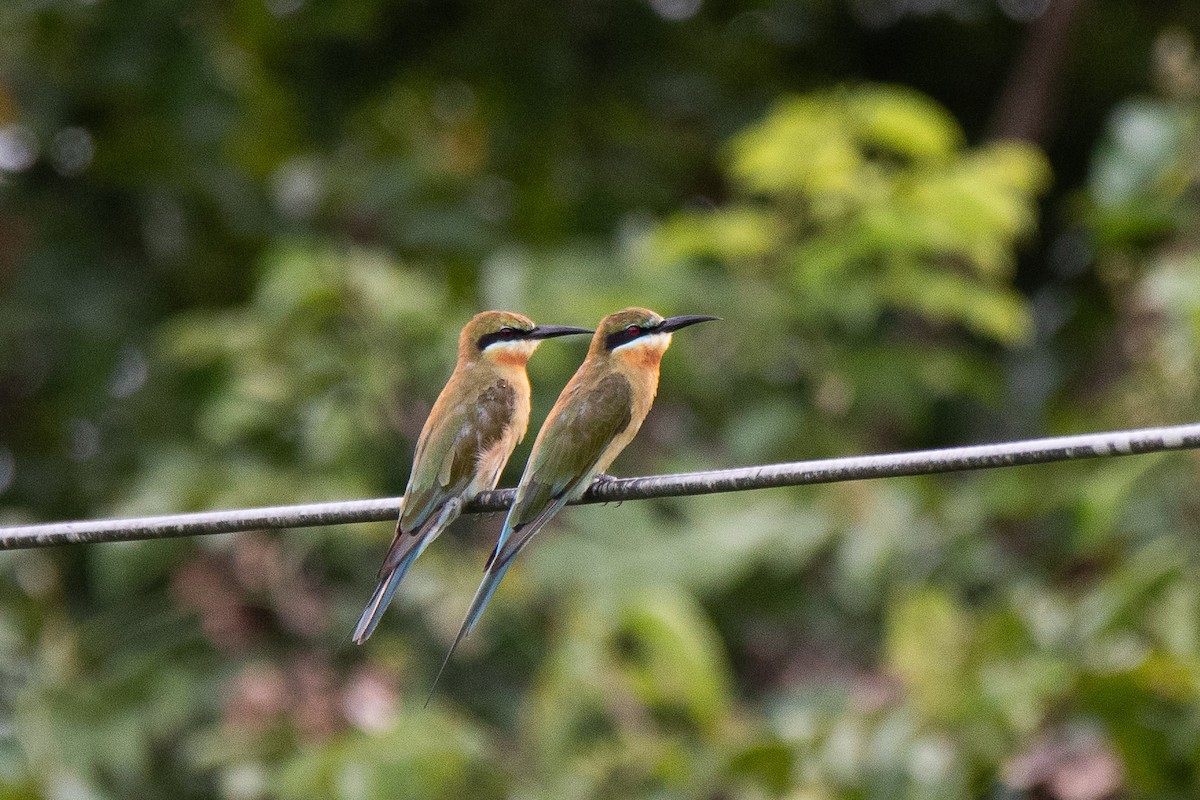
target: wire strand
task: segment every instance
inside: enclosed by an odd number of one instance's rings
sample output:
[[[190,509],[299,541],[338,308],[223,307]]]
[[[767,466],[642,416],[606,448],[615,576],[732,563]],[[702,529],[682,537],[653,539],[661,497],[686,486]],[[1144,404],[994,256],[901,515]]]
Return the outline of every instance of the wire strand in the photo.
[[[881,455],[847,457],[687,473],[597,480],[577,503],[585,504],[742,491],[886,477],[912,476],[1200,448],[1200,423],[1173,426],[1068,436]],[[129,541],[260,530],[394,520],[398,515],[402,498],[383,498],[147,517],[0,527],[0,551],[69,544]],[[465,505],[464,513],[483,513],[505,510],[511,503],[516,490],[504,489],[482,493]]]

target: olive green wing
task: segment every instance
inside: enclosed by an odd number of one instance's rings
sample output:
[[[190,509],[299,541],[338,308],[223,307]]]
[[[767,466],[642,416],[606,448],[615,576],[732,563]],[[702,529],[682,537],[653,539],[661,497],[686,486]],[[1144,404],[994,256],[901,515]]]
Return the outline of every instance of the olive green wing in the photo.
[[[586,490],[601,456],[611,444],[630,425],[632,410],[632,387],[623,375],[613,372],[591,387],[578,390],[548,424],[548,428],[541,434],[519,486],[517,497],[506,519],[492,560],[503,564],[512,559],[535,533],[578,491]]]
[[[397,534],[380,573],[387,572],[403,559],[411,549],[422,542],[438,522],[447,503],[461,498],[475,477],[480,457],[502,439],[512,422],[516,406],[516,390],[507,380],[498,379],[485,389],[452,407],[423,437],[419,444],[397,529]]]

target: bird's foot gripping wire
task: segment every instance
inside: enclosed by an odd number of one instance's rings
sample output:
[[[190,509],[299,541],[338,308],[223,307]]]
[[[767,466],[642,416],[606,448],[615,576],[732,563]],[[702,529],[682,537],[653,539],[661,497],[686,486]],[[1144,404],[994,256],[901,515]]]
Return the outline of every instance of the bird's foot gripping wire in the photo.
[[[604,473],[598,473],[593,478],[590,488],[593,489],[609,485],[619,480],[619,479],[611,475]],[[621,504],[622,501],[617,501],[617,507]]]

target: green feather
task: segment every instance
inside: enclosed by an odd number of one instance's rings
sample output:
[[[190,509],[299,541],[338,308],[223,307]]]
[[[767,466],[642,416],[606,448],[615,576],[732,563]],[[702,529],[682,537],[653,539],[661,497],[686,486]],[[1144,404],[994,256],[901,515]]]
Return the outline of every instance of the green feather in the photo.
[[[458,403],[440,418],[433,427],[424,431],[418,446],[404,501],[398,535],[381,569],[381,575],[393,567],[422,536],[427,525],[437,519],[447,502],[461,496],[474,479],[480,456],[488,451],[501,439],[512,422],[516,404],[516,391],[507,380],[497,379],[477,395],[465,393],[471,400]]]
[[[568,393],[562,406],[540,432],[512,509],[506,520],[501,537],[503,543],[495,557],[502,564],[511,559],[549,518],[568,500],[586,490],[594,476],[598,461],[608,447],[631,423],[632,389],[627,378],[618,373],[611,373],[593,385],[583,380]]]

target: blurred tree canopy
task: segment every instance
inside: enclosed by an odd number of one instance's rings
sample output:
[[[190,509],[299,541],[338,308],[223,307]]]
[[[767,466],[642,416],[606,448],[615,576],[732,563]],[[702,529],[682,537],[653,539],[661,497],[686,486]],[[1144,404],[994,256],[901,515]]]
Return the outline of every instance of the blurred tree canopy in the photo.
[[[1188,421],[1200,400],[1200,5],[1182,0],[694,0],[398,3],[259,0],[183,5],[145,0],[9,0],[0,14],[0,524],[401,494],[416,433],[451,366],[456,330],[478,308],[513,308],[550,323],[588,324],[629,303],[725,318],[678,340],[666,359],[657,408],[614,472],[630,475]],[[348,643],[392,528],[387,524],[5,553],[0,568],[0,798],[665,798],[1193,798],[1200,792],[1200,520],[1196,455],[1179,455],[570,509],[513,572],[426,709],[423,697],[466,607],[500,520],[465,518],[422,557],[368,647]],[[547,345],[531,362],[536,425],[584,354],[582,342]],[[529,442],[505,474],[514,483]]]

